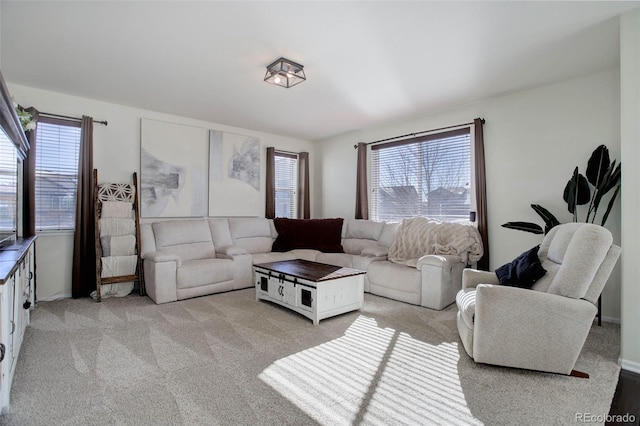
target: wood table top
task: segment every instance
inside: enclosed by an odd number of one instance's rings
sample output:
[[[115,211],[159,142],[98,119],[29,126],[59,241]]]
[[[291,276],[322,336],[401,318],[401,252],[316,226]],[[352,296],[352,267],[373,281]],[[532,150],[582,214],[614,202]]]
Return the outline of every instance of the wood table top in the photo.
[[[300,259],[290,260],[258,264],[254,265],[255,267],[303,279],[314,282],[324,281],[356,275],[365,274],[365,271],[315,262]]]

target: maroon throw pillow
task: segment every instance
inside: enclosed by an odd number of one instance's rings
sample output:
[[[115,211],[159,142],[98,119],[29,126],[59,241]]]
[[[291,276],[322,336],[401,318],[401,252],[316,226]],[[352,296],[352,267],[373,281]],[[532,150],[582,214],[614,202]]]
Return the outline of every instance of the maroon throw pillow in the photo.
[[[295,249],[315,249],[323,252],[340,253],[344,252],[341,242],[341,238],[343,218],[319,219],[300,219],[274,218],[274,225],[279,235],[274,242],[272,247],[272,251],[277,252],[283,252]]]

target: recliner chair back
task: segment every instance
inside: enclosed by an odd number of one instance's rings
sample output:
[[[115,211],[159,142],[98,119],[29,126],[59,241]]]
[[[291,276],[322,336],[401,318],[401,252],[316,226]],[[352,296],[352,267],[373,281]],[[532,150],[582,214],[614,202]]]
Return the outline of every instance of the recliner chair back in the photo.
[[[613,237],[607,229],[597,225],[585,223],[567,223],[555,227],[546,235],[541,244],[538,254],[543,266],[547,271],[547,275],[533,289],[576,299],[585,299],[595,305],[620,254],[620,247],[613,244]]]

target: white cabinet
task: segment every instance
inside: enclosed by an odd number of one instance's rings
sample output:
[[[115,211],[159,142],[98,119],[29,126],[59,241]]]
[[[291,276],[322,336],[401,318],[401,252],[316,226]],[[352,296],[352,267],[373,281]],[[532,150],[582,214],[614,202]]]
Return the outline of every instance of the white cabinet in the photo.
[[[0,413],[5,414],[9,411],[10,394],[13,377],[25,331],[30,321],[30,311],[34,305],[35,295],[35,248],[34,239],[20,240],[15,244],[0,250],[0,344],[4,351],[4,356],[0,362]]]

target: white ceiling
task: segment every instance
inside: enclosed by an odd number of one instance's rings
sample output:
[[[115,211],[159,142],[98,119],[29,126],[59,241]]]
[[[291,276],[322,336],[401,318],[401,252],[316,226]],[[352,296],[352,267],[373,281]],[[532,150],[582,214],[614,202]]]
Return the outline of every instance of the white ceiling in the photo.
[[[640,2],[445,2],[303,1],[293,2],[83,1],[1,1],[1,24],[0,31],[2,72],[8,82],[130,106],[308,140],[319,140],[355,129],[364,128],[473,101],[617,67],[619,62],[618,14],[639,6]],[[263,81],[266,66],[281,55],[304,65],[308,81],[287,90]]]

